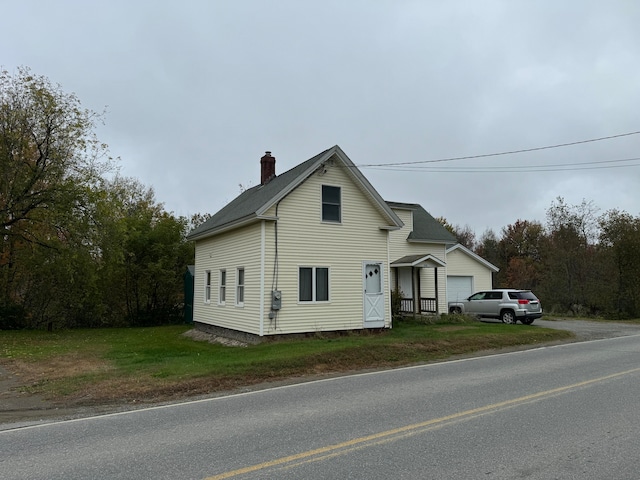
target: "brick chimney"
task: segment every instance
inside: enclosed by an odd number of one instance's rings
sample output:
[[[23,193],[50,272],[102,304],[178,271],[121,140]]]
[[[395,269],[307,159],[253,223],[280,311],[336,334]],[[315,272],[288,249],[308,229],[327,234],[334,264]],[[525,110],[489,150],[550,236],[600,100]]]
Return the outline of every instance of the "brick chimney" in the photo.
[[[272,156],[270,151],[266,151],[264,156],[260,159],[261,167],[261,185],[268,183],[272,178],[276,176],[275,171],[275,165],[276,159]]]

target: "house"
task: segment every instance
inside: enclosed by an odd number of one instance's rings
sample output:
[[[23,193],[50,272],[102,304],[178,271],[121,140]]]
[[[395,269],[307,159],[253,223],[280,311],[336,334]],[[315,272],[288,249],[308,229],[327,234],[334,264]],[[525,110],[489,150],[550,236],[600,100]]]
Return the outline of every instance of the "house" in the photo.
[[[260,160],[260,184],[245,191],[189,234],[188,239],[195,241],[195,282],[194,323],[197,328],[246,340],[258,340],[263,336],[391,327],[391,290],[397,288],[403,292],[403,306],[408,311],[447,312],[447,247],[455,244],[455,238],[419,205],[385,201],[338,145],[334,146],[281,174],[276,176],[275,159],[268,151]]]
[[[482,290],[489,290],[493,288],[493,274],[498,272],[500,268],[497,267],[460,244],[448,247],[446,254],[447,262],[447,301],[457,301],[468,298],[472,293]]]
[[[439,313],[447,311],[446,288],[446,247],[456,243],[456,238],[423,208],[417,204],[386,202],[405,224],[403,228],[390,232],[389,244],[392,273],[392,288],[397,289],[402,298],[401,311],[405,313]]]

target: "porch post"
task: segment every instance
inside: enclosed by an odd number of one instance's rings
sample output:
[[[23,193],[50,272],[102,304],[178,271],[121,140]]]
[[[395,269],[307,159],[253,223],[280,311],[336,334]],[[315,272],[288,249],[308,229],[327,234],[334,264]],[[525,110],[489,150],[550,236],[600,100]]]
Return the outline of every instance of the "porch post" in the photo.
[[[417,293],[416,268],[412,266],[411,269],[412,284],[413,304],[413,310],[414,318],[417,313],[419,313],[419,293]]]
[[[396,291],[399,292],[399,268],[395,267],[392,267],[394,272],[395,272],[395,283],[394,281]]]
[[[439,308],[439,298],[438,291],[439,293],[438,284],[438,267],[434,267],[435,293],[436,309],[436,314],[440,313]]]
[[[416,295],[416,311],[418,314],[422,314],[421,301],[421,281],[420,279],[422,271],[422,267],[418,267],[416,270],[416,282],[417,286],[416,291],[415,297]]]

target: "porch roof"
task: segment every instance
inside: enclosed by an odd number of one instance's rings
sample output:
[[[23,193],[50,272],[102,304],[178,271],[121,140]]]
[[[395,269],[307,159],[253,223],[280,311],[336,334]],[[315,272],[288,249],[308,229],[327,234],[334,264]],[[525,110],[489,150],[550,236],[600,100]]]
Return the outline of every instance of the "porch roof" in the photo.
[[[446,263],[434,256],[430,254],[416,254],[404,256],[390,264],[391,267],[413,267],[424,268],[445,267]]]

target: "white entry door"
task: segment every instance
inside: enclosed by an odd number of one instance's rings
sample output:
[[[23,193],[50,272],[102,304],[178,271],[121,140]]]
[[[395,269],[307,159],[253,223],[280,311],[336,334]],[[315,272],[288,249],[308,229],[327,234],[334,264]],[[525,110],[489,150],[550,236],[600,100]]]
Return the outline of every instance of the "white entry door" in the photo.
[[[383,288],[383,272],[382,263],[376,262],[366,262],[363,264],[364,284],[364,326],[367,328],[379,328],[384,327],[385,313],[385,306]]]

